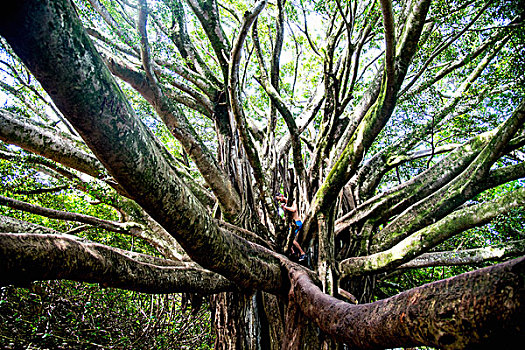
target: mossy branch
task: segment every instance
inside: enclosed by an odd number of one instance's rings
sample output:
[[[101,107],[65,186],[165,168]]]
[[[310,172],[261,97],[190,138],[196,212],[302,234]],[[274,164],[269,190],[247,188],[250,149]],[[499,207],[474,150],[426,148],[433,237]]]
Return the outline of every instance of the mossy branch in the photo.
[[[525,188],[520,188],[495,200],[479,204],[455,211],[444,218],[412,234],[391,248],[371,255],[346,259],[340,262],[340,269],[343,276],[348,277],[380,272],[395,268],[409,261],[426,252],[433,247],[447,239],[459,233],[471,228],[483,225],[489,222],[497,216],[522,205],[525,200]]]

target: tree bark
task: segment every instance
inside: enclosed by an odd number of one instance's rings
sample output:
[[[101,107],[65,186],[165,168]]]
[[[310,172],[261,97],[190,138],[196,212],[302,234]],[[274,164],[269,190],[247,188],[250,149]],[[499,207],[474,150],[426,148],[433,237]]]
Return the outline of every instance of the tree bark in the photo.
[[[221,276],[193,264],[178,263],[161,259],[152,259],[143,263],[139,254],[128,254],[129,252],[95,243],[87,242],[68,236],[44,234],[10,234],[0,233],[0,285],[13,284],[22,285],[38,280],[66,279],[94,283],[99,283],[105,286],[114,287],[150,293],[198,292],[205,294],[209,294],[227,290],[237,290],[236,286]]]
[[[246,294],[242,293],[222,293],[212,296],[211,301],[214,308],[214,318],[213,322],[216,339],[215,344],[215,350],[221,350],[237,349],[242,350],[258,350],[265,349],[266,345],[264,339],[268,339],[268,323],[263,314],[263,310],[256,292]]]
[[[2,15],[0,32],[54,100],[57,106],[73,125],[96,156],[125,190],[161,225],[176,238],[192,259],[205,267],[222,274],[245,287],[255,287],[269,291],[282,288],[282,277],[278,259],[272,252],[245,241],[225,230],[219,229],[207,211],[176,174],[163,148],[147,128],[136,116],[87,36],[69,1],[50,2],[26,1],[15,5]],[[260,254],[265,255],[265,259],[259,259]]]
[[[303,313],[318,324],[321,329],[356,349],[378,349],[424,345],[450,349],[487,348],[504,344],[510,347],[518,339],[525,339],[525,332],[523,316],[525,309],[525,256],[511,261],[471,272],[409,290],[393,297],[369,304],[351,305],[324,294],[309,278],[303,271],[291,268],[292,292]]]

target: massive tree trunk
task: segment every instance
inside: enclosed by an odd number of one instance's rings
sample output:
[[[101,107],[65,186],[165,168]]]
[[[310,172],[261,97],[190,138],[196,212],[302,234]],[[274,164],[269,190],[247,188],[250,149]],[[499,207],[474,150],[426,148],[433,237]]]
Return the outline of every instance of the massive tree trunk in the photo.
[[[250,295],[242,293],[227,293],[218,294],[212,298],[212,304],[215,308],[214,313],[214,324],[216,339],[215,348],[223,350],[230,349],[264,350],[297,349],[311,350],[318,349],[339,349],[342,343],[333,341],[331,336],[326,334],[314,323],[304,316],[299,307],[293,300],[261,292],[255,292]]]
[[[429,251],[461,232],[486,224],[501,215],[520,208],[525,200],[523,187],[474,203],[470,202],[484,191],[525,176],[521,153],[514,154],[524,143],[525,101],[512,102],[513,110],[490,131],[458,136],[459,143],[436,148],[435,129],[458,103],[457,95],[464,95],[510,38],[487,38],[492,47],[481,60],[473,62],[472,70],[443,109],[394,142],[382,138],[402,96],[417,79],[418,73],[409,69],[419,50],[433,29],[426,26],[431,0],[407,1],[400,10],[387,0],[365,5],[362,9],[338,2],[325,5],[328,21],[325,46],[319,51],[304,24],[305,40],[323,63],[319,92],[300,113],[285,96],[279,77],[285,23],[286,1],[277,0],[275,36],[271,38],[270,67],[266,67],[265,47],[259,39],[258,19],[268,2],[259,0],[240,17],[230,10],[237,26],[232,45],[223,28],[218,3],[213,0],[166,1],[164,5],[172,17],[172,28],[167,30],[143,0],[131,8],[137,11],[136,38],[120,30],[109,12],[96,0],[89,2],[128,47],[122,48],[92,28],[86,31],[71,0],[44,1],[28,0],[14,4],[0,15],[0,33],[86,144],[73,137],[64,137],[8,110],[0,109],[0,139],[38,155],[38,163],[65,176],[86,191],[85,180],[60,166],[103,180],[99,185],[115,195],[103,198],[129,221],[124,223],[44,208],[0,195],[0,205],[47,217],[83,223],[112,232],[141,237],[157,248],[168,260],[131,253],[48,231],[34,234],[40,228],[0,217],[0,283],[23,285],[34,280],[64,278],[153,293],[181,292],[211,295],[217,349],[340,349],[345,344],[359,350],[423,345],[455,349],[489,346],[524,336],[524,257],[416,288],[375,302],[375,283],[387,273],[420,266],[438,257],[443,265],[448,252]],[[152,108],[157,122],[163,124],[201,175],[197,180],[186,158],[182,161],[164,147],[131,106],[113,76],[127,82]],[[259,128],[243,93],[243,62],[245,51],[252,51],[258,63],[253,75],[268,102],[267,125]],[[292,262],[291,249],[296,224],[281,220],[273,195],[283,190],[298,207],[304,223],[297,239],[309,254],[303,266]],[[148,23],[149,18],[171,38],[184,64],[165,62],[163,54],[153,55]],[[385,55],[375,72],[361,73],[368,83],[359,82],[360,52],[380,31]],[[191,9],[207,37],[214,60],[204,59],[188,33],[184,11]],[[211,150],[190,120],[189,110],[199,113],[215,127],[216,150]],[[396,183],[385,177],[392,168],[430,156],[424,171],[416,167],[408,181]],[[523,242],[514,242],[499,254],[486,254],[484,259],[524,255]],[[106,57],[102,58],[90,36],[124,54],[129,60],[109,56],[104,47],[97,47]],[[488,9],[483,7],[455,37],[457,39]],[[300,138],[307,128],[318,128],[315,140]],[[430,136],[431,150],[421,150],[420,140]],[[18,159],[7,147],[0,155],[5,159]],[[284,133],[278,142],[276,130],[281,117]],[[365,89],[358,103],[351,105],[354,95]],[[424,63],[452,43],[446,42]],[[448,153],[432,164],[433,156]],[[462,252],[481,255],[484,250]],[[62,165],[46,163],[44,157]],[[463,66],[450,63],[444,68]]]
[[[212,305],[215,309],[213,313],[214,319],[214,329],[216,338],[215,345],[215,349],[251,349],[256,350],[263,349],[262,339],[266,339],[268,324],[262,317],[260,302],[257,298],[256,292],[250,294],[236,293],[223,293],[215,295],[212,299]]]

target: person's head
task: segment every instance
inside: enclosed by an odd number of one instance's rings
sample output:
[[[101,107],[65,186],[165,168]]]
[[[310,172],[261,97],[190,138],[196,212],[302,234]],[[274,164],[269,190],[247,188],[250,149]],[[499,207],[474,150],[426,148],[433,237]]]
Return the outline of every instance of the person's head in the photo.
[[[282,203],[286,203],[286,198],[282,193],[278,193],[275,197],[277,201],[281,202]]]

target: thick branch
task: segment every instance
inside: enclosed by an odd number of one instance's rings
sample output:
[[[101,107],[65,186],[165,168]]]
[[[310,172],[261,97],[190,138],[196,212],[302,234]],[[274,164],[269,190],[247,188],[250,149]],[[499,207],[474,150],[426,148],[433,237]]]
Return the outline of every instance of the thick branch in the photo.
[[[29,160],[43,165],[50,168],[71,179],[71,173],[67,174],[65,169],[59,169],[57,165],[50,164],[46,159],[50,159],[96,178],[101,178],[119,193],[127,197],[130,197],[123,188],[112,179],[97,158],[90,153],[84,152],[82,149],[81,141],[67,138],[59,134],[54,130],[45,127],[22,117],[15,116],[9,112],[0,109],[0,139],[8,143],[16,145],[26,150],[45,157],[45,159],[39,159],[35,156]],[[191,175],[179,167],[175,166],[175,162],[172,162],[173,168],[191,189],[194,194],[200,199],[202,203],[212,206],[215,200],[209,192],[198,183],[195,180]],[[7,158],[12,157],[3,152],[0,158]]]
[[[340,218],[336,223],[336,232],[340,232],[351,225],[366,219],[374,219],[380,217],[388,218],[401,212],[418,201],[433,193],[451,181],[465,169],[486,145],[495,131],[491,131],[486,133],[478,135],[454,150],[445,158],[419,175],[404,183],[376,196],[371,198],[352,211]],[[392,161],[397,162],[396,158]]]
[[[231,62],[228,75],[228,93],[230,100],[231,111],[235,119],[236,125],[248,160],[252,168],[257,185],[266,206],[269,210],[273,207],[271,201],[271,194],[268,193],[268,182],[263,171],[261,161],[253,140],[250,135],[247,127],[248,123],[240,100],[239,91],[239,71],[242,49],[249,30],[251,26],[266,5],[267,0],[260,0],[253,6],[252,10],[245,12],[242,25],[231,52]]]
[[[353,349],[371,349],[404,347],[422,345],[451,349],[463,349],[477,346],[481,347],[502,346],[515,341],[517,336],[523,337],[525,302],[525,291],[522,287],[525,280],[525,258],[520,258],[509,262],[468,273],[413,289],[389,298],[369,304],[353,305],[336,299],[325,294],[301,271],[294,269],[289,270],[292,286],[290,293],[300,306],[303,313],[317,323],[321,329],[346,343]]]
[[[372,220],[377,223],[382,223],[397,215],[415,203],[435,192],[461,174],[465,169],[488,143],[497,130],[495,129],[476,136],[456,148],[445,158],[430,168],[408,181],[368,200],[357,208],[336,221],[336,232],[342,232],[349,227],[364,220]],[[478,193],[485,190],[525,176],[525,164],[518,164],[496,169],[490,172],[488,177],[478,184]],[[522,146],[524,142],[523,138],[518,136],[511,141],[505,150],[505,154]],[[404,157],[391,159],[387,163],[397,163],[404,160]],[[377,240],[381,241],[385,240],[381,231]]]
[[[394,110],[396,103],[396,94],[405,76],[408,66],[416,50],[416,45],[423,27],[423,23],[429,8],[430,0],[421,0],[413,9],[406,26],[404,36],[399,40],[395,60],[395,72],[390,71],[387,64],[377,98],[368,110],[343,151],[331,169],[325,181],[316,194],[304,225],[304,229],[308,237],[313,218],[320,212],[327,209],[336,199],[340,191],[355,173],[367,150],[385,125]],[[384,21],[386,27],[394,26],[389,21],[389,8],[386,6]],[[386,34],[387,43],[394,40],[392,34]]]
[[[395,33],[393,13],[391,0],[380,0],[383,17],[383,23],[385,31],[385,69],[387,77],[387,84],[394,84],[395,78],[394,62],[395,58]]]
[[[517,107],[512,116],[502,123],[491,136],[490,140],[476,157],[462,173],[437,191],[410,207],[381,230],[379,240],[385,240],[380,244],[386,248],[391,242],[426,226],[431,223],[444,217],[479,192],[483,187],[492,165],[501,155],[509,144],[511,139],[522,126],[525,119],[525,99]]]
[[[201,73],[211,82],[217,86],[220,86],[220,82],[215,76],[194,46],[187,31],[187,23],[188,19],[185,15],[183,6],[181,0],[170,2],[172,13],[172,31],[170,37],[172,39],[185,62],[191,70]]]
[[[179,140],[186,151],[194,161],[199,170],[221,204],[226,215],[234,217],[240,212],[240,198],[233,185],[229,179],[219,167],[211,153],[201,141],[197,134],[179,107],[171,103],[168,98],[155,89],[148,81],[145,75],[111,61],[108,64],[109,69],[117,76],[127,82],[141,94],[147,101],[151,103],[172,134]]]
[[[217,89],[211,82],[198,73],[189,68],[175,62],[168,62],[158,58],[153,58],[154,68],[156,73],[159,74],[164,67],[171,71],[166,76],[172,77],[173,72],[191,82],[205,93],[208,97],[212,97],[216,94]],[[129,58],[126,56],[131,56],[131,61],[140,61],[140,54],[134,51],[129,50],[101,34],[101,33],[92,28],[86,28],[86,31],[92,38],[97,39],[96,44],[103,49],[105,55],[108,55],[108,61],[112,60],[114,55],[112,53],[115,51],[125,54],[125,58]],[[208,76],[209,80],[213,78],[213,76]],[[184,103],[182,99],[178,102]],[[106,50],[107,46],[110,50]],[[195,108],[190,106],[190,108],[196,109]]]
[[[427,135],[432,133],[437,124],[446,127],[445,123],[449,117],[455,113],[459,113],[456,107],[470,87],[480,76],[509,38],[508,36],[491,53],[484,57],[461,84],[454,94],[453,98],[449,99],[440,111],[431,117],[433,118],[425,124],[418,127],[406,134],[404,138],[387,148],[378,153],[361,167],[356,181],[359,185],[359,197],[365,197],[368,193],[372,194],[382,177],[390,168],[389,160],[406,152],[417,145],[421,139],[428,137]]]
[[[264,89],[270,98],[272,102],[284,119],[289,131],[290,139],[293,152],[294,166],[301,181],[306,181],[306,172],[302,156],[300,138],[299,140],[300,131],[296,123],[295,118],[288,107],[287,107],[285,102],[278,92],[270,83],[267,77],[262,74],[262,79],[261,84]]]
[[[150,84],[154,90],[158,89],[158,84],[152,64],[150,48],[148,38],[147,29],[148,11],[147,0],[139,0],[139,11],[137,21],[137,31],[139,35],[140,41],[140,50],[142,66],[145,72]]]
[[[228,61],[230,49],[230,45],[224,32],[220,22],[219,13],[216,0],[187,0],[193,11],[198,18],[212,46],[221,68],[225,83],[227,79],[229,63]]]
[[[456,234],[471,228],[485,224],[489,222],[497,216],[513,208],[520,207],[525,200],[525,188],[520,188],[495,200],[457,210],[434,224],[428,226],[414,233],[391,248],[368,256],[351,258],[344,260],[340,263],[340,269],[345,276],[352,276],[365,274],[373,272],[383,271],[394,268],[420,255],[445,240]]]
[[[175,237],[192,259],[203,266],[221,274],[247,288],[257,288],[269,291],[280,291],[282,287],[282,277],[277,258],[269,251],[239,238],[224,230],[220,230],[208,213],[179,178],[167,161],[165,151],[144,124],[137,118],[89,39],[68,0],[48,1],[33,1],[29,0],[11,7],[0,15],[0,32],[49,94],[61,111],[75,127],[93,152],[115,178],[154,219]]]
[[[525,255],[525,240],[509,242],[503,245],[482,248],[478,248],[458,251],[450,251],[426,253],[398,267],[398,269],[405,269],[420,268],[442,266],[452,266],[471,265],[494,260],[502,260],[511,257],[516,257]]]
[[[107,287],[114,287],[142,292],[151,293],[195,292],[207,294],[236,290],[235,286],[223,277],[198,267],[170,266],[173,262],[167,261],[162,266],[149,263],[144,263],[127,256],[126,251],[94,243],[85,242],[60,235],[38,234],[10,234],[0,233],[0,285],[17,284],[25,284],[38,280],[48,280],[65,279],[93,283],[99,283]]]
[[[96,227],[104,229],[108,231],[129,235],[143,239],[157,249],[165,257],[176,260],[184,260],[184,258],[180,253],[179,247],[175,239],[164,230],[155,222],[145,214],[144,215],[148,223],[148,227],[132,222],[124,223],[100,219],[92,216],[69,212],[60,211],[42,207],[5,197],[0,196],[0,205],[5,205],[12,208],[54,219],[77,222],[87,224],[80,229],[86,229],[92,227]],[[23,221],[8,217],[0,216],[0,232],[23,232],[28,233],[33,232],[58,233],[58,232]],[[79,229],[78,227],[71,231]]]
[[[30,121],[29,119],[14,115],[4,109],[0,109],[0,139],[5,142],[16,145],[24,149],[50,159],[67,166],[97,178],[102,178],[108,175],[100,162],[93,155],[80,150],[77,144],[70,139],[60,135],[56,132]]]

